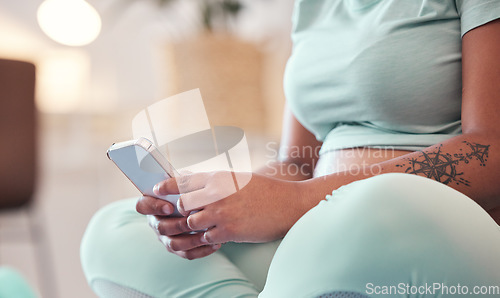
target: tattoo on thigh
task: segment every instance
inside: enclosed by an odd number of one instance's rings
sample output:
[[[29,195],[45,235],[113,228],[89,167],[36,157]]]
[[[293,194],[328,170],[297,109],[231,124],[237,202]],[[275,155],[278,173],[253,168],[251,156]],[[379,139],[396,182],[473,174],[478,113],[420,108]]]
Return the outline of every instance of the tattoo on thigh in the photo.
[[[485,166],[488,157],[488,153],[490,145],[483,145],[464,141],[463,143],[468,146],[464,149],[460,149],[459,153],[451,154],[441,152],[441,144],[438,149],[432,152],[428,152],[420,151],[421,155],[417,157],[407,159],[407,163],[395,165],[398,167],[406,167],[405,172],[412,174],[420,174],[445,184],[455,183],[470,186],[470,182],[462,177],[463,172],[458,172],[456,166],[462,162],[466,164],[472,161],[479,161],[480,166]]]

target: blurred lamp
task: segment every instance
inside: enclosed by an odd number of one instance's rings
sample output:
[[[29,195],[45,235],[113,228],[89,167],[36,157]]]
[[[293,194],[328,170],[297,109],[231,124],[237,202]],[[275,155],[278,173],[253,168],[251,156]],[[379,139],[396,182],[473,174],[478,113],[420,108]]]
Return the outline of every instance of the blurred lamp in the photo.
[[[48,113],[68,113],[80,111],[85,102],[84,101],[87,97],[90,75],[90,59],[87,53],[83,50],[70,48],[57,50],[45,53],[42,58],[37,64],[37,94],[36,99],[39,110]]]
[[[43,32],[55,41],[68,46],[82,46],[90,43],[99,35],[101,28],[101,19],[98,13],[90,4],[83,0],[45,0],[38,9],[37,14],[38,22]]]

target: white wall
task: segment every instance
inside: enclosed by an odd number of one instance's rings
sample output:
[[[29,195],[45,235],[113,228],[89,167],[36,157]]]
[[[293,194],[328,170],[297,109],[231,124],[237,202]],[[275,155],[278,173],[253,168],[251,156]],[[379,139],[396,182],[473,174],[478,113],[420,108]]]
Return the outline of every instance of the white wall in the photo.
[[[41,0],[0,0],[0,56],[31,60],[39,64],[39,72],[43,75],[45,67],[42,61],[56,57],[77,57],[79,65],[75,72],[82,72],[79,88],[71,87],[69,92],[80,89],[77,95],[66,96],[64,100],[69,101],[74,97],[75,104],[51,104],[39,105],[45,111],[93,112],[106,113],[138,109],[166,96],[165,92],[168,82],[167,62],[163,59],[161,49],[165,41],[189,36],[199,28],[196,5],[199,0],[183,0],[174,5],[160,9],[153,0],[130,1],[124,0],[88,0],[100,13],[103,20],[103,26],[100,36],[90,45],[77,48],[60,45],[48,38],[37,25],[36,12]],[[278,52],[288,53],[288,34],[292,0],[278,0],[270,1],[258,0],[250,1],[245,1],[246,8],[241,15],[241,21],[238,31],[245,38],[255,41],[271,40],[275,43],[265,42],[274,55]],[[49,97],[54,92],[38,92],[39,97]],[[68,70],[60,70],[61,76],[70,75],[71,65]],[[57,81],[61,86],[55,88],[65,88],[62,82]],[[281,90],[281,83],[276,89]]]

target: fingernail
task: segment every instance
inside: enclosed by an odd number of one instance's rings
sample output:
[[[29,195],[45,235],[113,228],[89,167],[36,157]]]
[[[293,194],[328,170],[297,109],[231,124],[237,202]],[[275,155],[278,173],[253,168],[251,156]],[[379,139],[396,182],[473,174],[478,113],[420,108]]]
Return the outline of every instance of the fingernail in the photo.
[[[162,235],[161,234],[158,238],[160,242],[164,244],[166,246],[168,243],[168,237]]]
[[[182,197],[181,196],[177,202],[177,207],[178,211],[182,214],[186,213],[185,212],[182,201]]]
[[[208,244],[208,241],[205,236],[205,233],[203,233],[201,237],[201,243],[206,244]]]
[[[157,184],[153,187],[153,191],[156,195],[160,195],[159,190],[159,184]]]
[[[153,216],[149,215],[147,215],[148,223],[150,227],[153,227],[154,223],[154,219]]]
[[[169,205],[171,204],[166,204],[162,206],[162,212],[166,215],[170,215],[173,211],[171,206]]]
[[[221,244],[214,244],[213,246],[212,244],[212,249],[215,250],[219,249],[221,246]]]

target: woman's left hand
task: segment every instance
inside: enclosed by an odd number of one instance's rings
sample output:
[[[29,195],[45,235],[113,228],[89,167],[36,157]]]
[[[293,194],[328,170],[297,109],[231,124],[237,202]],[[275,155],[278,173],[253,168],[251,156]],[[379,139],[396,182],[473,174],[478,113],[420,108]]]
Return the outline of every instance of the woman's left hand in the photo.
[[[158,184],[154,191],[159,195],[182,193],[178,203],[178,209],[185,216],[180,218],[156,216],[150,219],[150,224],[156,229],[161,241],[165,244],[168,250],[184,258],[193,259],[206,256],[219,248],[219,244],[230,241],[239,242],[267,242],[283,237],[295,222],[307,211],[314,206],[308,206],[304,196],[305,192],[300,182],[294,182],[275,179],[253,173],[213,172],[209,173],[196,173],[166,180]],[[144,196],[137,204],[137,211],[143,214],[154,215],[162,214],[161,210],[155,211],[155,207],[161,209],[162,204],[152,197]],[[236,189],[237,182],[248,182],[241,190]],[[189,234],[190,231],[207,231]]]

